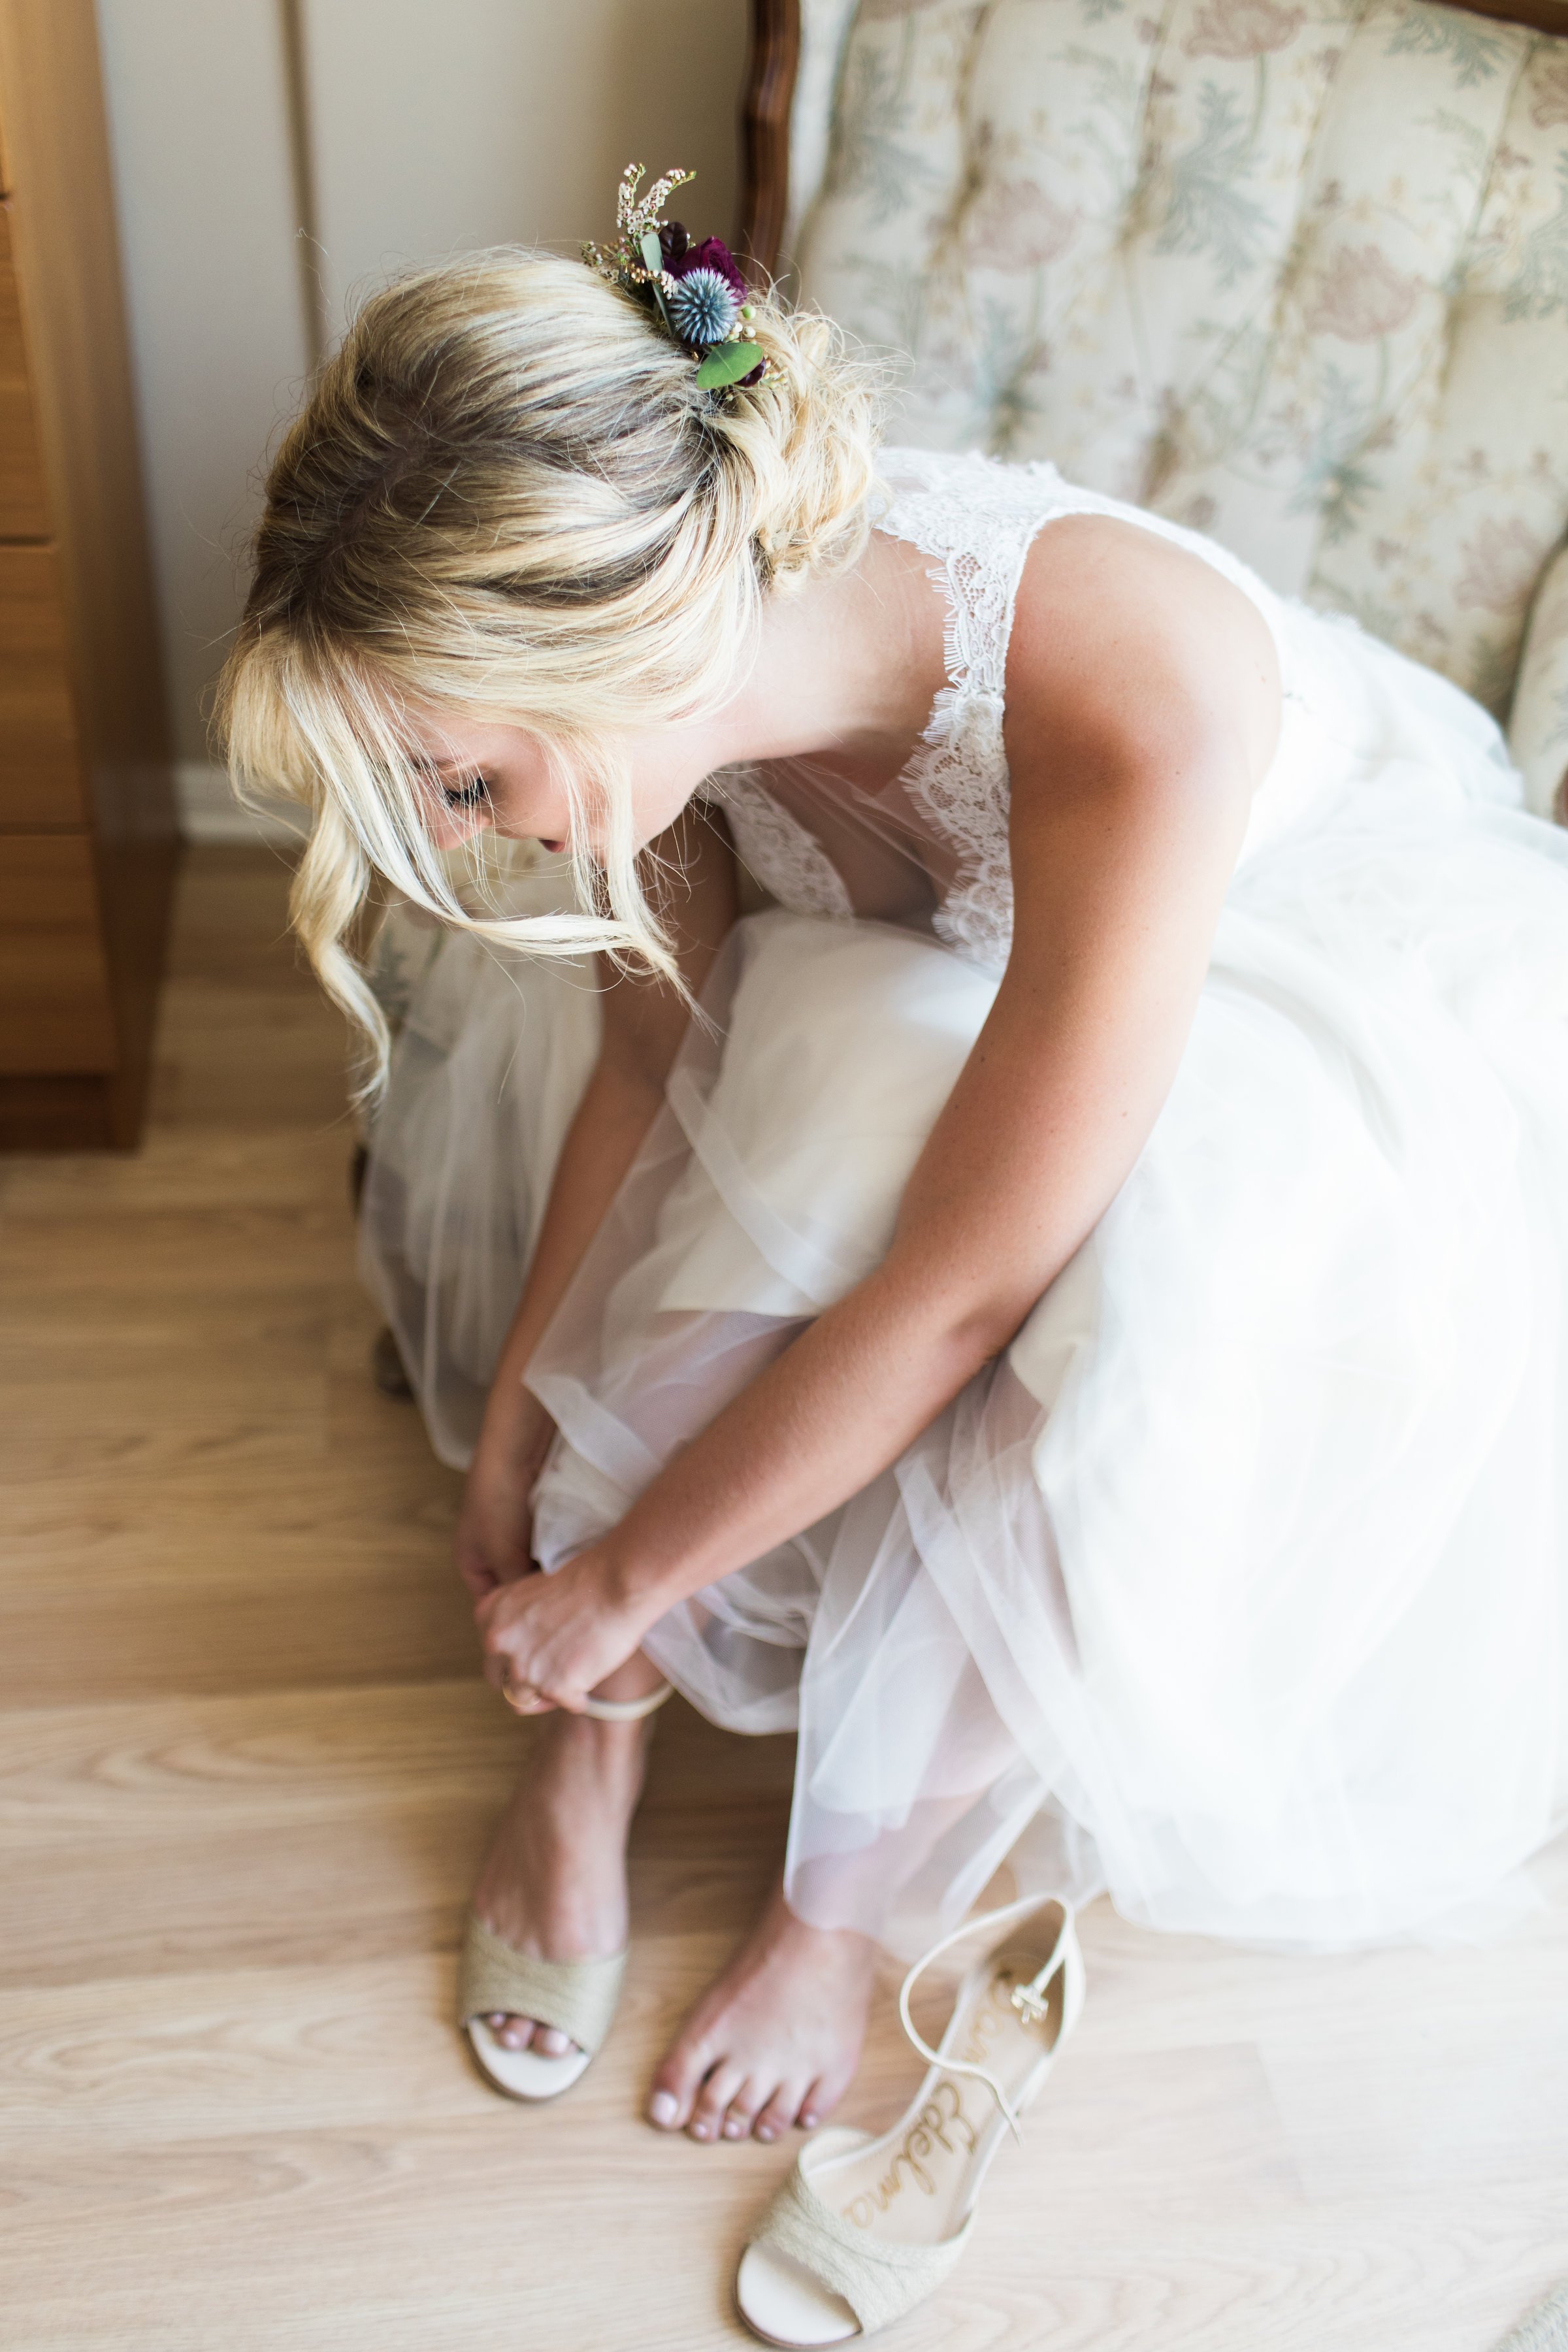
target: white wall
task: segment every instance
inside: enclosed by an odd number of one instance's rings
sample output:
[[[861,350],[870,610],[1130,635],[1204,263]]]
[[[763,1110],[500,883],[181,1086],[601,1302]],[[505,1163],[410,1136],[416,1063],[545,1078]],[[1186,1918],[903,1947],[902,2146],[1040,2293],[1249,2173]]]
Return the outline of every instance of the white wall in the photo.
[[[243,557],[265,451],[299,400],[307,371],[309,304],[317,294],[335,332],[353,292],[398,266],[500,241],[545,242],[567,250],[610,227],[619,170],[634,156],[656,172],[678,163],[699,172],[682,215],[702,232],[733,233],[737,115],[749,0],[300,0],[304,121],[317,243],[304,239],[292,147],[284,0],[98,0],[162,617],[188,829],[209,835],[234,828],[226,792],[210,767],[204,706],[243,595]]]
[[[276,0],[100,0],[100,20],[154,556],[177,749],[187,761],[206,757],[201,706],[237,609],[238,563],[253,509],[254,470],[279,418],[297,399],[307,366]]]
[[[331,316],[341,324],[348,291],[402,262],[432,260],[476,246],[519,240],[571,251],[613,226],[615,188],[626,161],[637,159],[657,173],[677,163],[699,173],[682,216],[720,235],[732,234],[736,177],[736,117],[745,42],[747,0],[306,0],[308,82],[323,275]],[[363,28],[374,13],[375,41],[367,47]]]

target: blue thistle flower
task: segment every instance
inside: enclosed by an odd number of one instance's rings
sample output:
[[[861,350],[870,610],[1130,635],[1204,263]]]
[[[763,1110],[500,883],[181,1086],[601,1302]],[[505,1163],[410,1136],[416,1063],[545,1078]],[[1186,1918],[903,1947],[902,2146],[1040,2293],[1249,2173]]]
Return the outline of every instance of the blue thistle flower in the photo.
[[[724,341],[736,320],[739,307],[728,281],[714,269],[699,268],[682,276],[666,299],[671,324],[681,340],[692,347],[704,348]]]

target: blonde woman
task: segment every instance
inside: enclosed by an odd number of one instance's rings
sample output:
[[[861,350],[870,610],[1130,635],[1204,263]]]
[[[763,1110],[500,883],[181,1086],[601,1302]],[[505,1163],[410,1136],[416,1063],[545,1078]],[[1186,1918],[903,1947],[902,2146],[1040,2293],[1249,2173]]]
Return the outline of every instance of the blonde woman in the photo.
[[[1520,1869],[1563,1814],[1563,1270],[1568,1236],[1568,844],[1524,813],[1492,721],[1452,687],[1351,629],[1280,601],[1216,544],[1032,467],[878,448],[868,387],[826,323],[742,295],[721,247],[695,247],[632,193],[601,268],[507,252],[405,279],[368,302],[278,457],[225,708],[237,772],[312,803],[295,919],[325,984],[383,1051],[381,1018],[345,944],[373,871],[454,931],[392,1061],[371,1249],[452,1451],[456,1390],[490,1375],[458,1539],[494,1681],[545,1727],[478,1889],[473,1985],[539,1984],[539,2007],[471,1992],[489,2070],[531,2058],[534,2092],[572,2077],[603,2029],[626,1928],[623,1849],[643,1769],[643,1704],[670,1682],[719,1724],[800,1734],[790,1847],[757,1929],[687,2020],[648,2091],[652,2121],[701,2138],[770,2137],[826,2118],[854,2072],[879,1944],[910,1952],[962,1916],[1005,1856],[1026,1891],[1098,1888],[1142,1924],[1310,1950],[1477,1928],[1530,1898]],[[503,911],[454,892],[447,854],[491,835],[540,842],[557,860]],[[776,904],[737,918],[742,866]]]

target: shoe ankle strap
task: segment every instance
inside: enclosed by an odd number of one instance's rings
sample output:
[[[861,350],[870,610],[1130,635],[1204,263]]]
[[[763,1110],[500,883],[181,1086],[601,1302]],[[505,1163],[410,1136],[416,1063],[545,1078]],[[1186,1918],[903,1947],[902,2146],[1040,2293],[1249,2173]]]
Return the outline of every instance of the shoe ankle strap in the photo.
[[[1047,2011],[1049,1983],[1065,1964],[1073,1933],[1073,1909],[1063,1898],[1031,1896],[964,1922],[933,1946],[909,1969],[898,1997],[900,2022],[909,2040],[927,2063],[983,2082],[991,2094],[1016,2139],[1022,2137],[1018,2116],[999,2083],[988,2069],[977,2063],[944,2055],[927,2042],[913,2023],[909,2001],[915,1984],[929,1967],[950,1949],[988,1929],[997,1932],[1056,1902],[1061,1913],[1061,1924],[1048,1958],[1029,1983],[1013,1987],[1010,2001],[1027,2023],[1042,2021]]]
[[[582,1703],[580,1712],[592,1719],[609,1722],[625,1722],[639,1720],[654,1713],[673,1695],[673,1685],[666,1682],[650,1693],[639,1698],[626,1701],[598,1700],[588,1696]]]

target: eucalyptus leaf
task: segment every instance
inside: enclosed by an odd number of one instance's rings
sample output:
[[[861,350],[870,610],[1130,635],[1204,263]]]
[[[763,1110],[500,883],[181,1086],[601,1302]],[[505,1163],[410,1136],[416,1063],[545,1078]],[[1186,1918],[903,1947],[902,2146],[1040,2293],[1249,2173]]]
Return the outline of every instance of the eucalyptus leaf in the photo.
[[[663,270],[663,261],[661,243],[657,231],[650,229],[644,232],[639,242],[640,252],[645,268],[651,273],[658,275]]]
[[[702,389],[720,389],[731,385],[751,373],[763,357],[762,348],[752,342],[727,342],[713,347],[699,366],[696,381]]]

